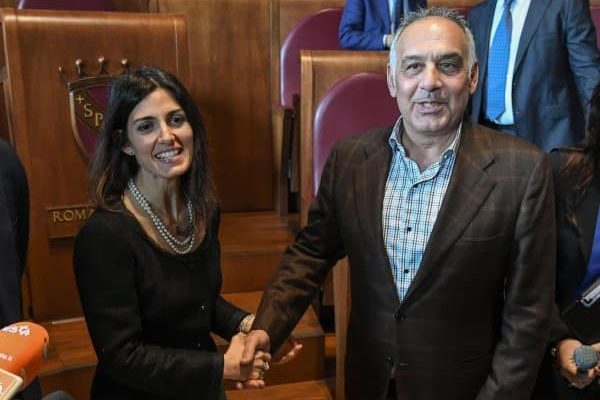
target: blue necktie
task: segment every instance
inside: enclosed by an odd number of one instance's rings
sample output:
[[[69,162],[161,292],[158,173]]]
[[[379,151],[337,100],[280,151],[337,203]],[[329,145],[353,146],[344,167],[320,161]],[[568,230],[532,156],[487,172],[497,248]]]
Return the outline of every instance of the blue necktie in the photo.
[[[512,18],[510,8],[513,0],[505,0],[503,13],[494,35],[488,58],[487,71],[486,116],[489,121],[496,121],[505,110],[505,94],[512,30]]]
[[[587,288],[590,285],[600,276],[600,209],[597,217],[596,226],[592,248],[588,264],[587,269],[586,275],[580,283],[578,290],[579,294],[583,293]]]

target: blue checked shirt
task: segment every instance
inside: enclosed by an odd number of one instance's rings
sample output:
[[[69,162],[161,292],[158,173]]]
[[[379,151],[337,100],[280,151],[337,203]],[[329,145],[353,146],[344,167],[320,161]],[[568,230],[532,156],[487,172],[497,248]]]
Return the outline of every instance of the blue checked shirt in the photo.
[[[456,157],[456,150],[460,141],[460,125],[454,140],[442,154],[440,160],[429,166],[421,173],[416,162],[409,158],[399,139],[401,120],[400,118],[394,127],[389,139],[389,144],[392,149],[392,161],[385,188],[382,218],[384,241],[400,301],[404,299],[410,284],[417,272],[421,262],[425,248],[434,225],[451,177]]]

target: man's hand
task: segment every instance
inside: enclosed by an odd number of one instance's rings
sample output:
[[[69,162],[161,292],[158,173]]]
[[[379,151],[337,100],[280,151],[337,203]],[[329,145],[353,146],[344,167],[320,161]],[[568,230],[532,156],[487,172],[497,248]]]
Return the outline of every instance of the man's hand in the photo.
[[[583,344],[579,341],[574,339],[565,339],[556,344],[557,352],[556,359],[561,375],[569,382],[571,386],[581,389],[589,385],[594,381],[598,367],[589,370],[585,372],[578,372],[574,359],[574,353],[577,348]]]
[[[291,334],[277,352],[277,353],[273,355],[273,364],[284,364],[290,361],[296,357],[304,346],[296,340]]]
[[[245,347],[240,360],[240,369],[243,370],[252,369],[256,358],[261,353],[268,353],[270,349],[270,339],[267,333],[263,330],[251,330],[245,338]],[[246,388],[260,388],[264,387],[264,380],[262,374],[269,368],[267,367],[260,372],[251,374],[248,380],[237,382],[235,386],[239,389]]]
[[[241,365],[241,359],[245,346],[246,334],[240,333],[232,337],[229,348],[224,355],[224,364],[223,379],[242,381],[251,380],[255,381],[256,387],[264,387],[263,372],[271,359],[270,354],[262,351],[256,351],[252,361],[246,365]]]

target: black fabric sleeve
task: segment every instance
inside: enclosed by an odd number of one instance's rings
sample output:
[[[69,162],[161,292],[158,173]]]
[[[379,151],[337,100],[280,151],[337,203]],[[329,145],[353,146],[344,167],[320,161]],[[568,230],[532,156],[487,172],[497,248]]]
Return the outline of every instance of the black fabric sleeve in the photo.
[[[223,356],[215,352],[168,348],[144,343],[136,286],[136,275],[134,253],[130,241],[131,229],[123,223],[119,224],[117,218],[105,212],[102,216],[93,215],[80,232],[75,242],[74,267],[82,304],[88,327],[99,361],[98,368],[113,380],[127,386],[162,397],[173,397],[176,393],[178,398],[219,398],[223,369]]]

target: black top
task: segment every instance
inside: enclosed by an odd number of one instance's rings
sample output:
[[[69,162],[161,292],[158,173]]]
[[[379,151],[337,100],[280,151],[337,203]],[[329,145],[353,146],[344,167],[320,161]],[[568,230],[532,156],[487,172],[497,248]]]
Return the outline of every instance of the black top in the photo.
[[[550,347],[565,338],[572,338],[579,339],[569,328],[559,315],[575,300],[575,293],[586,273],[593,244],[600,198],[600,180],[595,176],[574,211],[577,222],[577,228],[564,217],[565,212],[563,200],[572,192],[573,188],[563,177],[561,171],[570,155],[582,151],[579,147],[556,149],[549,154],[553,169],[557,214],[557,255],[555,296],[556,304],[553,315],[549,341]],[[582,390],[568,387],[568,383],[560,374],[548,350],[541,366],[533,398],[535,400],[585,400],[600,399],[600,386],[594,382]],[[596,324],[596,321],[589,321],[590,324]]]
[[[21,280],[26,256],[28,240],[29,208],[29,195],[26,174],[13,148],[6,141],[0,140],[0,328],[22,319]]]
[[[222,380],[223,360],[210,336],[213,332],[229,340],[235,333],[240,322],[247,313],[226,302],[219,294],[222,282],[218,236],[219,214],[216,210],[210,218],[204,240],[197,249],[187,255],[173,255],[161,249],[146,236],[137,220],[125,210],[118,212],[96,210],[78,234],[75,244],[74,257],[75,272],[84,313],[98,359],[98,365],[92,388],[92,399],[220,399],[223,395]]]

